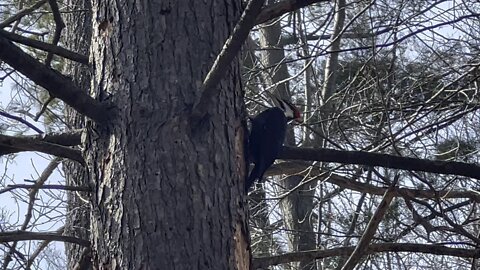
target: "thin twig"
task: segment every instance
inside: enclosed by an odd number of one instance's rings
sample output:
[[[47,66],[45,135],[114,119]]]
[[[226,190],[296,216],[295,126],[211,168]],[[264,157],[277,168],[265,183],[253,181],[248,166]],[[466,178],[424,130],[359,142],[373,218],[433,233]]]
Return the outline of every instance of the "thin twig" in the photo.
[[[91,188],[90,187],[82,186],[60,185],[53,185],[55,184],[49,185],[44,185],[40,187],[36,187],[36,185],[20,184],[15,184],[13,185],[9,185],[5,188],[1,190],[0,189],[0,194],[8,192],[18,188],[28,189],[33,188],[43,189],[47,189],[51,190],[52,189],[57,190],[76,191],[91,192]]]
[[[358,263],[362,257],[366,252],[366,248],[367,248],[377,229],[381,221],[389,208],[391,202],[393,198],[393,191],[399,180],[399,176],[397,175],[386,192],[375,212],[371,218],[368,224],[366,229],[353,252],[351,254],[344,266],[343,265],[342,270],[352,270]]]
[[[31,6],[21,10],[19,12],[12,16],[8,18],[0,24],[0,28],[4,28],[14,22],[29,14],[33,11],[39,8],[47,2],[47,0],[42,0],[36,3]]]
[[[33,188],[29,193],[29,201],[24,221],[20,229],[22,232],[26,230],[28,226],[33,215],[33,211],[34,205],[38,191],[38,187],[41,187],[45,183],[56,168],[59,164],[61,159],[55,157],[49,164],[37,180]],[[12,260],[12,256],[15,252],[17,244],[17,240],[11,245],[10,249],[5,256],[2,268],[4,270],[8,269],[8,265]],[[1,235],[0,238],[1,240]]]
[[[480,180],[480,166],[462,162],[431,160],[397,156],[386,154],[358,151],[346,151],[322,148],[300,148],[283,146],[278,158],[283,159],[290,159],[310,161],[316,161],[333,162],[345,164],[356,164],[370,166],[377,166],[396,169],[420,171],[433,173],[446,174],[470,177]]]
[[[365,249],[366,254],[374,254],[384,252],[406,252],[441,255],[451,256],[465,258],[480,258],[480,253],[478,249],[454,248],[441,245],[427,244],[399,243],[381,243],[379,244],[371,244]],[[319,259],[341,256],[347,256],[351,254],[355,247],[350,246],[348,247],[341,247],[326,249],[288,253],[272,256],[261,257],[253,259],[253,265],[252,269],[266,269],[270,266],[297,261]]]
[[[38,256],[48,245],[51,241],[52,240],[45,240],[40,243],[40,244],[36,249],[29,257],[26,263],[25,268],[27,270],[31,269],[31,267],[33,263]],[[56,233],[61,234],[63,234],[64,228],[64,226],[61,226],[56,232]]]
[[[15,116],[4,111],[1,111],[0,109],[0,115],[8,118],[11,119],[15,120],[24,124],[30,128],[36,131],[37,133],[41,134],[45,133],[43,131],[38,128],[34,125],[30,123],[24,119],[18,116]]]
[[[86,247],[90,246],[90,242],[87,240],[75,237],[62,235],[55,232],[38,232],[16,231],[11,232],[0,232],[0,243],[18,241],[44,240],[57,241],[72,243],[78,244]]]

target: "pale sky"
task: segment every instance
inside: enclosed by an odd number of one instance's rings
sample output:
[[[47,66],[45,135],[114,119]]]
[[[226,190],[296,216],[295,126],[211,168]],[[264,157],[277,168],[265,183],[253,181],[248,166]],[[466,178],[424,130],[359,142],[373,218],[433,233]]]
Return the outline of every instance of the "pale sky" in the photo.
[[[7,159],[4,157],[0,158],[0,168],[2,177],[0,181],[0,190],[10,184],[32,184],[23,180],[36,180],[49,163],[52,157],[45,154],[33,152],[23,152],[17,154],[13,161],[7,163]],[[0,218],[1,230],[7,224],[14,224],[19,228],[23,223],[27,207],[27,203],[19,200],[10,192],[0,194],[0,207],[3,212],[9,214],[4,221]],[[37,220],[38,212],[34,211],[33,217],[30,222],[43,223],[35,227],[32,231],[54,231],[64,224],[62,223],[44,223],[41,219]],[[2,109],[11,101],[11,82],[6,82],[0,88],[0,101]],[[46,183],[57,184],[64,180],[58,169],[51,176]],[[52,201],[51,197],[47,195],[44,191],[39,191],[37,198],[39,199],[37,203],[44,201]],[[64,247],[63,243],[57,242],[49,245],[63,251]],[[27,120],[44,131],[44,127],[42,123],[35,123],[32,118]],[[58,216],[58,210],[64,213],[64,209],[57,207],[55,213],[50,214]],[[27,194],[27,190],[18,190],[17,194]],[[34,252],[34,247],[31,247],[30,253]],[[35,131],[27,134],[37,134]],[[53,204],[58,206],[58,201]],[[11,261],[10,266],[15,265]]]

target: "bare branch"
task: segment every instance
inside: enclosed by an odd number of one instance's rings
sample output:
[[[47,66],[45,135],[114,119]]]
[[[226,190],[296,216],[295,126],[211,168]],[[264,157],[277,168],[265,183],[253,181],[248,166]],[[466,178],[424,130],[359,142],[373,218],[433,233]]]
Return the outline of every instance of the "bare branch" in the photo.
[[[44,134],[40,136],[26,136],[27,138],[31,137],[30,138],[55,144],[66,146],[76,146],[81,144],[81,135],[83,131],[82,129],[76,129],[78,130],[74,130],[61,133],[52,133]]]
[[[27,228],[32,218],[34,205],[38,191],[38,187],[42,186],[48,179],[55,169],[56,169],[60,162],[60,158],[54,158],[49,164],[37,180],[34,186],[29,193],[29,201],[27,209],[23,223],[21,227],[20,231],[25,231]],[[8,265],[12,259],[12,256],[15,252],[17,243],[16,241],[11,245],[10,249],[7,253],[4,258],[4,263],[3,261],[2,269],[6,270],[8,267]]]
[[[201,96],[198,103],[194,107],[192,113],[192,118],[197,120],[202,118],[210,106],[208,106],[214,95],[218,93],[217,85],[227,70],[227,68],[240,50],[243,44],[247,38],[250,31],[255,24],[255,19],[260,12],[265,0],[251,0],[245,9],[239,21],[235,27],[231,35],[227,40],[202,84],[201,91]]]
[[[396,156],[385,154],[356,151],[343,151],[331,149],[319,148],[299,148],[283,146],[279,158],[284,159],[291,159],[311,161],[313,160],[318,161],[333,162],[345,164],[356,164],[370,166],[378,166],[396,169],[420,171],[434,173],[464,176],[474,178],[480,180],[480,166],[472,164],[450,161],[438,161]]]
[[[19,184],[15,184],[13,185],[8,185],[7,188],[0,190],[0,194],[19,188],[31,189],[29,188],[47,189],[64,190],[69,191],[76,191],[91,192],[91,188],[89,187],[80,186],[60,185],[44,185],[40,187],[36,187],[36,185]]]
[[[78,244],[82,246],[88,247],[91,243],[87,240],[75,237],[69,236],[65,236],[55,232],[38,232],[16,231],[11,232],[0,232],[0,243],[16,241],[44,240],[66,242]]]
[[[329,54],[331,53],[350,52],[362,50],[368,50],[374,48],[383,48],[392,46],[400,43],[412,37],[416,37],[420,33],[428,31],[448,25],[454,25],[454,24],[467,19],[477,18],[480,17],[480,13],[475,13],[467,15],[461,16],[453,20],[432,25],[420,28],[405,35],[400,37],[394,41],[381,44],[377,44],[365,46],[356,47],[344,49],[334,50],[330,50],[326,52],[322,52],[318,54],[309,57],[316,57]]]
[[[431,199],[450,198],[467,198],[480,203],[480,193],[475,191],[463,190],[427,190],[395,187],[392,191],[393,196],[398,197],[405,197]],[[320,178],[322,180],[338,186],[342,188],[353,190],[362,193],[377,195],[384,195],[387,189],[387,188],[377,186],[356,181],[343,176],[332,173],[327,173],[325,176]],[[287,175],[300,175],[314,177],[326,173],[325,171],[317,170],[310,171],[309,169],[312,165],[305,162],[294,161],[290,162],[283,162],[272,166],[266,171],[265,176],[271,176],[284,174]]]
[[[0,28],[3,28],[20,19],[25,16],[29,14],[33,11],[39,8],[47,2],[47,0],[42,0],[38,2],[27,8],[23,9],[14,15],[6,19],[4,22],[0,23]]]
[[[31,269],[31,267],[33,264],[33,263],[38,256],[48,245],[51,241],[52,240],[44,240],[37,248],[29,257],[26,263],[25,268],[26,270]],[[64,226],[61,226],[56,232],[60,234],[62,234],[64,230]]]
[[[397,243],[383,243],[381,244],[373,244],[368,246],[365,251],[365,254],[372,254],[382,252],[410,252],[461,257],[464,258],[480,258],[480,253],[478,249],[453,248],[440,245],[417,244]],[[269,266],[297,261],[319,259],[340,256],[347,256],[351,254],[355,247],[351,246],[349,247],[343,247],[324,250],[305,251],[301,252],[290,253],[274,256],[254,258],[253,261],[253,269],[267,268]]]
[[[264,23],[270,20],[278,17],[289,12],[302,8],[315,3],[325,2],[329,2],[331,0],[285,0],[268,6],[263,9],[258,16],[255,23],[258,24]]]
[[[62,29],[66,26],[65,25],[60,14],[58,6],[56,0],[48,0],[50,7],[52,11],[56,27],[55,28],[54,37],[53,35],[52,43],[53,45],[57,45],[60,39]],[[53,60],[53,56],[52,52],[48,52],[45,62],[45,65],[49,67],[51,66],[51,61]]]
[[[435,210],[436,209],[429,204],[420,200],[413,198],[409,198],[413,201],[429,209],[435,216],[443,218],[456,232],[468,238],[474,242],[478,245],[480,245],[480,239],[479,239],[475,236],[466,230],[463,226],[458,224],[453,220],[448,217],[445,213],[441,213]]]
[[[375,32],[371,33],[363,33],[345,32],[342,34],[342,38],[345,39],[371,38],[379,36],[383,34],[391,32],[394,28],[393,26],[389,26]],[[283,46],[295,44],[299,41],[299,37],[292,35],[293,36],[288,36],[282,37],[280,44]],[[327,40],[332,39],[332,35],[328,34],[317,35],[313,34],[310,34],[305,37],[308,40]]]
[[[342,270],[350,270],[354,268],[358,263],[362,257],[365,253],[365,250],[371,241],[380,223],[388,209],[393,198],[393,190],[397,184],[399,177],[397,176],[394,180],[389,188],[385,193],[381,201],[374,214],[371,218],[362,236],[357,245],[345,264],[342,268]]]
[[[34,120],[37,121],[38,121],[38,120],[43,113],[47,110],[48,106],[54,99],[54,97],[50,96],[43,104],[41,110],[35,115]]]
[[[15,136],[1,135],[0,133],[0,155],[2,155],[27,151],[36,151],[48,154],[71,159],[84,164],[84,160],[81,151],[64,146],[49,142],[44,139],[39,139],[38,137],[26,136]]]
[[[30,123],[24,119],[20,117],[12,115],[6,112],[0,110],[0,115],[17,121],[24,124],[30,128],[36,131],[37,133],[41,134],[45,133],[43,131],[38,128],[34,125]]]
[[[12,41],[25,45],[38,49],[48,52],[54,53],[55,54],[80,63],[85,64],[89,63],[88,57],[75,52],[71,51],[59,46],[32,39],[13,33],[0,29],[0,34]]]
[[[98,122],[105,122],[111,120],[112,114],[105,106],[82,91],[68,78],[56,71],[46,67],[34,58],[20,49],[0,33],[0,58],[12,67],[30,79],[37,84],[43,87],[53,96],[62,100],[80,113]]]

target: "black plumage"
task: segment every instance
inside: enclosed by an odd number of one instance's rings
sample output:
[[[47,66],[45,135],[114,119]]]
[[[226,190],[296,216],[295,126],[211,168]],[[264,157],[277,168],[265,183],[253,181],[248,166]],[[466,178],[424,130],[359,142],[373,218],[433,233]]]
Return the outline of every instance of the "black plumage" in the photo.
[[[269,108],[262,112],[253,119],[249,140],[249,145],[248,149],[249,153],[249,160],[255,164],[245,184],[246,193],[256,180],[261,181],[265,172],[274,162],[278,155],[285,138],[286,130],[288,121],[294,120],[300,124],[302,121],[300,111],[290,103],[285,100],[277,99],[280,107]]]
[[[287,119],[284,113],[280,108],[274,107],[264,111],[252,120],[252,126],[249,138],[249,153],[250,161],[254,163],[255,165],[248,178],[245,184],[245,190],[247,191],[253,184],[255,180],[261,181],[264,173],[274,162],[284,141],[285,137],[287,123]]]

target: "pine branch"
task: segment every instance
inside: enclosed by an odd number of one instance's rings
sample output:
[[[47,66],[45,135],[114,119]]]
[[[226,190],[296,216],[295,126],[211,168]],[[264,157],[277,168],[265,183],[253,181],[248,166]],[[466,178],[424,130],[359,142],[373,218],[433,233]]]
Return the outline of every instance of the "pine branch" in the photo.
[[[21,184],[12,184],[1,190],[0,189],[0,194],[5,193],[18,188],[30,189],[32,188],[43,189],[47,189],[51,190],[52,189],[56,190],[75,191],[91,192],[91,188],[90,187],[82,186],[60,185],[53,185],[55,184],[47,185],[43,185],[39,187],[35,185]]]
[[[19,241],[41,240],[58,241],[78,244],[86,247],[90,246],[90,242],[88,240],[82,239],[75,237],[69,236],[65,236],[55,232],[39,232],[17,231],[11,232],[0,232],[0,243]]]
[[[59,133],[50,133],[41,135],[33,136],[25,136],[26,138],[30,138],[34,140],[37,140],[47,142],[64,146],[77,146],[81,144],[81,135],[83,131],[82,129],[76,129],[78,130],[73,130],[65,132]]]
[[[278,158],[283,159],[291,159],[309,161],[317,161],[332,162],[346,164],[356,164],[368,166],[377,166],[396,169],[419,171],[442,174],[455,175],[469,177],[480,180],[480,166],[466,163],[450,161],[442,161],[430,160],[396,156],[385,154],[357,151],[344,151],[322,148],[299,148],[283,146],[280,154]]]
[[[454,248],[438,245],[421,244],[399,243],[382,243],[380,244],[372,244],[367,247],[364,254],[373,254],[383,252],[411,252],[428,254],[452,256],[466,258],[480,258],[480,250],[476,249]],[[304,260],[309,260],[320,259],[339,256],[349,256],[353,251],[355,247],[354,246],[342,247],[323,250],[317,250],[289,253],[273,256],[253,258],[253,269],[265,269],[270,266]]]
[[[273,165],[266,171],[265,176],[271,176],[284,174],[287,175],[299,175],[313,177],[320,176],[320,181],[325,181],[340,187],[363,193],[382,196],[386,192],[387,188],[373,185],[356,181],[351,179],[331,172],[323,171],[318,168],[312,168],[310,163],[295,161],[290,162],[284,162]],[[442,199],[455,198],[470,199],[476,202],[480,202],[480,193],[472,190],[453,190],[449,189],[433,190],[428,190],[396,187],[392,191],[393,196],[398,197],[406,197],[428,199]],[[323,178],[321,174],[326,174]]]
[[[47,1],[48,0],[41,0],[29,7],[23,9],[14,15],[8,18],[0,24],[0,28],[3,28],[18,20],[31,13],[35,10],[39,8],[44,5]]]
[[[255,23],[258,24],[264,23],[270,20],[277,18],[282,15],[296,10],[307,6],[315,3],[326,2],[330,2],[330,0],[286,0],[271,4],[265,7],[258,16]]]
[[[22,74],[47,90],[52,96],[60,99],[80,113],[98,122],[105,122],[111,119],[112,114],[105,106],[85,93],[74,84],[70,79],[56,71],[45,66],[15,45],[2,34],[0,32],[0,59]]]
[[[89,62],[88,57],[75,52],[69,50],[62,47],[47,43],[37,40],[32,39],[13,33],[0,29],[0,34],[12,41],[38,49],[48,52],[50,52],[62,57],[84,64],[88,64]]]
[[[58,140],[66,140],[66,138],[60,138],[59,136],[49,135],[49,137],[29,136],[16,136],[0,135],[0,155],[22,152],[27,151],[36,151],[60,157],[68,158],[79,162],[84,165],[84,160],[81,151],[65,146],[53,143],[48,141],[49,140],[53,141]]]
[[[391,185],[385,193],[373,216],[370,219],[368,225],[354,250],[341,270],[352,270],[358,263],[361,259],[374,236],[376,232],[381,221],[389,208],[391,202],[393,198],[393,191],[398,182],[398,175],[394,180]]]
[[[28,202],[28,206],[26,211],[25,218],[19,231],[25,231],[28,227],[33,216],[33,212],[36,198],[39,188],[45,183],[60,163],[60,158],[56,158],[51,161],[47,167],[36,181],[34,187],[29,191]],[[12,259],[13,254],[15,253],[18,242],[14,241],[9,250],[6,254],[2,265],[2,269],[4,270],[8,269],[8,266]]]
[[[51,241],[49,240],[44,240],[35,250],[28,258],[28,259],[25,265],[25,269],[27,270],[31,269],[32,266],[35,260],[40,254],[48,245]],[[64,229],[64,226],[63,226],[58,229],[57,230],[56,232],[60,234],[63,233]]]

